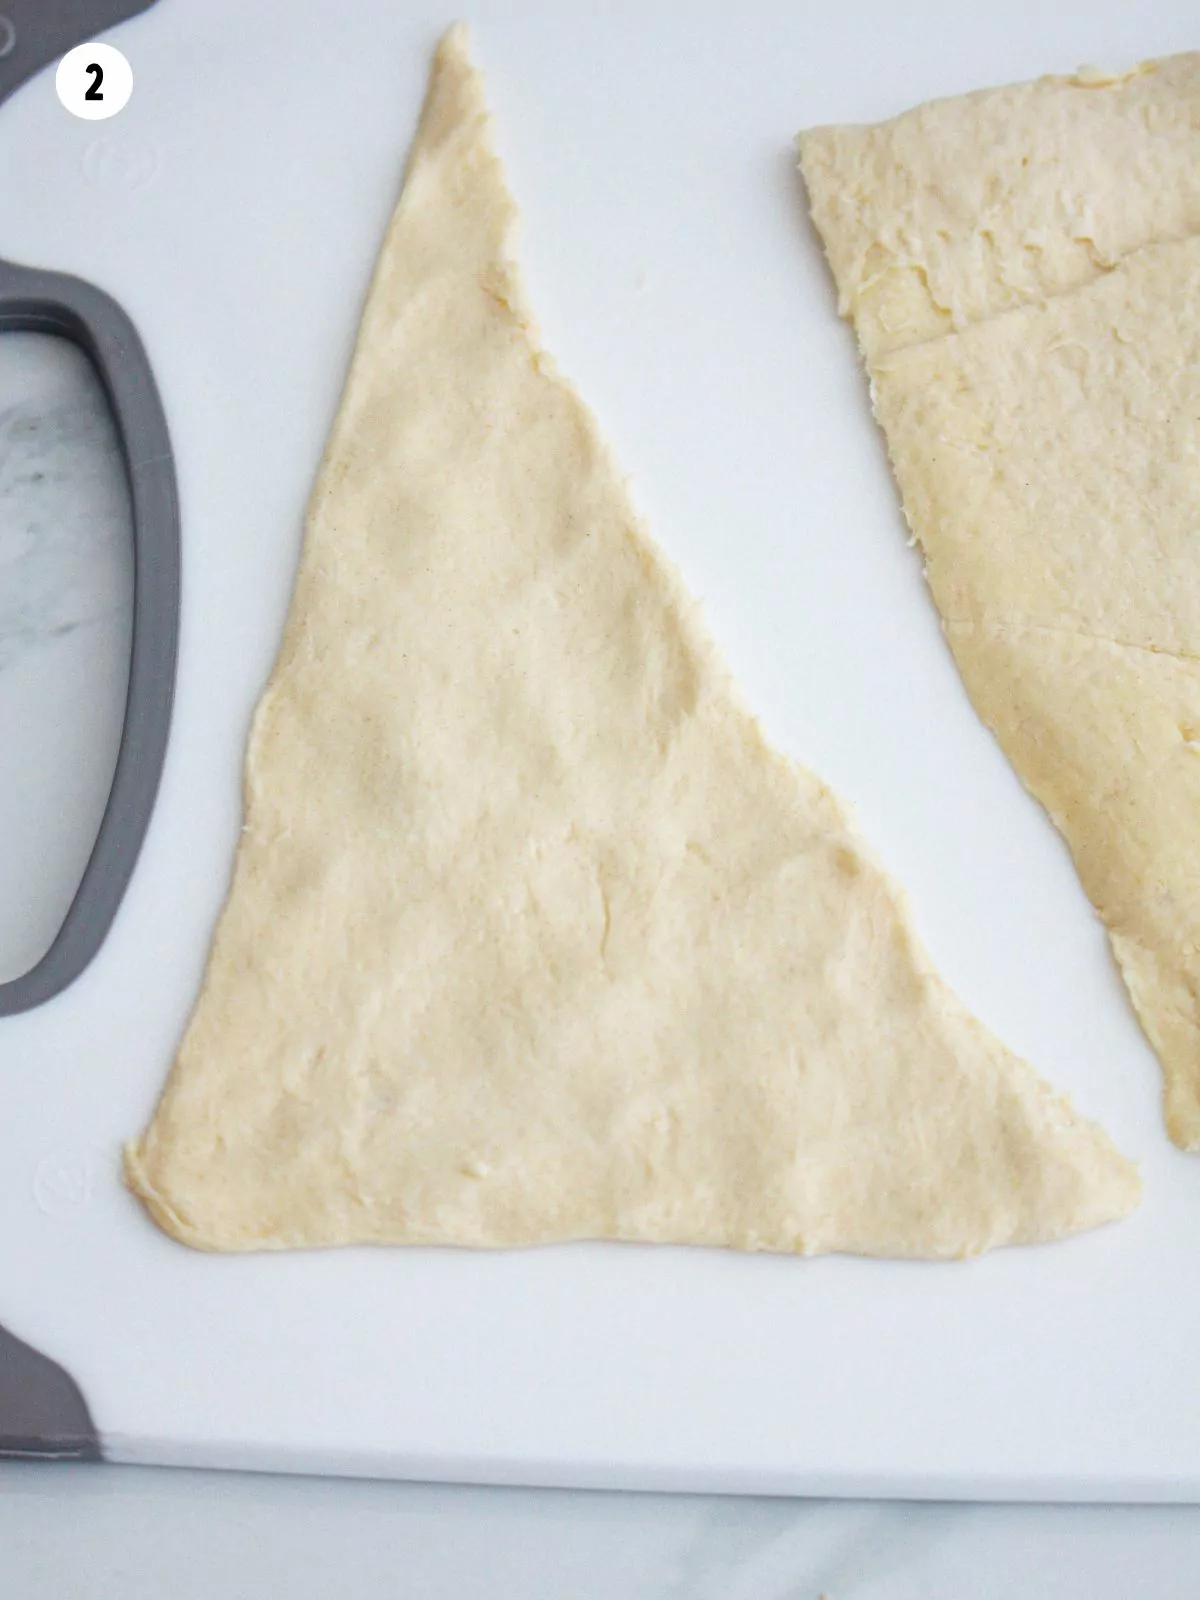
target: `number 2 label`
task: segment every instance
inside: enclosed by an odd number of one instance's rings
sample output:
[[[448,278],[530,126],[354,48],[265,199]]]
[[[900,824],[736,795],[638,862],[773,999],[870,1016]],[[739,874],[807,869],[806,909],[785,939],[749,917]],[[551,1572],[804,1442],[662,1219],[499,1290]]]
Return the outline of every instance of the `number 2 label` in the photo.
[[[75,116],[85,120],[102,120],[117,115],[129,101],[133,87],[132,69],[126,57],[113,46],[97,42],[81,44],[68,52],[59,63],[55,78],[56,92],[63,107]]]

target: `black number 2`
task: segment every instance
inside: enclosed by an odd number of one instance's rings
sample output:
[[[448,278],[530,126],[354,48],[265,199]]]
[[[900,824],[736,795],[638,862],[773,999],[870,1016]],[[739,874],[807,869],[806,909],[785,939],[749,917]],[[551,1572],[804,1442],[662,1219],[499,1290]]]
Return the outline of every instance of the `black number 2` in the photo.
[[[103,101],[103,96],[101,89],[103,78],[103,71],[100,65],[96,63],[91,63],[85,68],[85,72],[92,77],[93,81],[83,97],[87,101]]]

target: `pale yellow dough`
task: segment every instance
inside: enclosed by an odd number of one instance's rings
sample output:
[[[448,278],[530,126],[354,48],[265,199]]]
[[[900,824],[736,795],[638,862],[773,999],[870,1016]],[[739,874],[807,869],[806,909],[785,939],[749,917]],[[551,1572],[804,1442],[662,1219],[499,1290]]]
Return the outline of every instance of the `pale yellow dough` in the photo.
[[[814,777],[771,750],[739,701],[688,597],[635,518],[621,476],[585,407],[538,347],[508,244],[515,211],[490,144],[482,89],[457,28],[441,44],[400,204],[383,247],[342,405],[321,471],[282,654],[257,714],[246,768],[247,826],[199,1001],[152,1124],[127,1154],[127,1177],[162,1227],[193,1246],[233,1249],[384,1242],[496,1246],[587,1237],[940,1258],[1064,1235],[1122,1215],[1138,1199],[1138,1177],[1105,1137],[977,1024],[929,969],[896,889],[868,854],[838,800]]]
[[[909,523],[925,554],[927,575],[967,689],[1024,780],[1068,840],[1086,890],[1105,922],[1136,1008],[1164,1067],[1167,1129],[1181,1147],[1200,1148],[1200,244],[1200,54],[1149,64],[1122,80],[1056,79],[935,103],[873,128],[820,129],[801,137],[801,162],[846,313],[855,320]]]
[[[933,102],[878,125],[817,128],[799,136],[801,159],[813,213],[835,275],[841,314],[853,319],[864,353],[873,357],[1088,283],[1133,249],[1200,232],[1200,52],[1144,64],[1120,77],[1086,70],[1072,78],[1052,77]]]

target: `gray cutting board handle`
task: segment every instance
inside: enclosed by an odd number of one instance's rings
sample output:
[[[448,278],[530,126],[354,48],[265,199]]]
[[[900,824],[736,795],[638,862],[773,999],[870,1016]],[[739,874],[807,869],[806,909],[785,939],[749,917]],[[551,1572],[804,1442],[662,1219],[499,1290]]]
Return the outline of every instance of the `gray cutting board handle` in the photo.
[[[148,9],[155,0],[0,0],[0,103],[38,71],[76,45],[93,39],[101,32]]]
[[[0,261],[0,331],[32,331],[69,338],[90,358],[111,405],[129,485],[133,520],[134,588],[131,658],[124,721],[112,786],[91,856],[62,926],[46,955],[26,974],[0,985],[0,1018],[29,1010],[58,994],[84,970],[104,940],[128,885],[150,818],[164,762],[174,693],[180,602],[180,523],[174,466],[165,417],[148,359],[132,322],[113,299],[95,287],[73,277],[19,267]]]
[[[180,588],[180,536],[174,469],[164,415],[144,349],[129,319],[108,295],[74,278],[0,263],[0,331],[33,331],[66,337],[81,347],[95,367],[114,414],[133,506],[135,583],[132,654],[122,737],[114,780],[94,849],[64,924],[46,956],[25,976],[0,986],[0,1016],[22,1012],[57,994],[83,970],[105,937],[127,885],[149,819],[165,753],[174,687]],[[0,1458],[100,1459],[99,1442],[85,1399],[72,1378],[63,1369],[0,1326]],[[93,34],[148,8],[150,0],[0,0],[0,102],[41,68]]]
[[[77,1385],[63,1369],[0,1327],[0,1459],[39,1458],[57,1460],[93,1461],[101,1458],[99,1440],[86,1403]]]

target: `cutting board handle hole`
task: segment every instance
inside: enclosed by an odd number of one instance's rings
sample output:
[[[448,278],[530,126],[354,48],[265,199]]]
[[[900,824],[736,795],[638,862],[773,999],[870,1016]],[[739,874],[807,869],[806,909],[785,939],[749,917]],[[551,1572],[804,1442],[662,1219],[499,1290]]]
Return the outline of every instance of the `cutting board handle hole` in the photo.
[[[63,337],[29,332],[0,332],[0,982],[23,975],[45,954],[63,922],[94,846],[112,780],[121,734],[129,672],[133,584],[132,512],[119,438],[104,391],[86,354]]]

